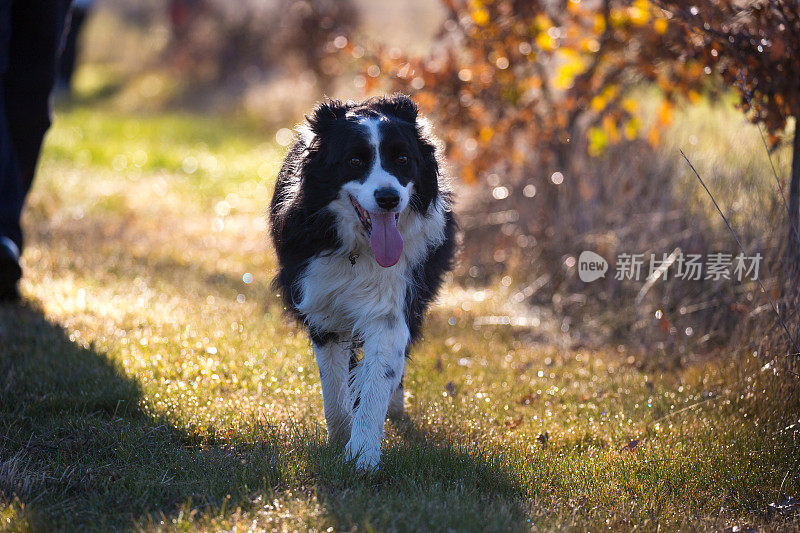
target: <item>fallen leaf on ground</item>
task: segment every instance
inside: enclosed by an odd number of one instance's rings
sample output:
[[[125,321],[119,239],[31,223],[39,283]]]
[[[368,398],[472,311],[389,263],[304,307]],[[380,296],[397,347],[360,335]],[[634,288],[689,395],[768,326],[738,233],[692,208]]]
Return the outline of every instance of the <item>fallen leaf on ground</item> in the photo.
[[[524,417],[520,416],[520,417],[516,419],[506,420],[505,424],[507,428],[512,429],[514,429],[521,425],[524,419]]]
[[[544,446],[548,443],[549,439],[549,434],[546,430],[545,432],[540,434],[537,438],[537,441],[543,446]]]

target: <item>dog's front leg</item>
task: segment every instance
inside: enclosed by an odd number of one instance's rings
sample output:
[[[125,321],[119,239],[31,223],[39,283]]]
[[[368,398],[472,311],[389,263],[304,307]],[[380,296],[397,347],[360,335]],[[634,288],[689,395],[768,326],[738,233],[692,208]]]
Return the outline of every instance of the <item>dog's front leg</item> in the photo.
[[[375,468],[380,460],[384,424],[391,395],[398,387],[403,374],[406,350],[409,340],[409,331],[405,321],[400,317],[392,316],[376,320],[370,327],[369,333],[363,336],[364,360],[356,367],[353,382],[353,397],[358,399],[358,404],[354,410],[351,434],[346,450],[348,457],[355,457],[358,468],[366,470]]]
[[[331,442],[337,441],[346,442],[350,434],[352,410],[352,402],[348,385],[350,348],[340,341],[334,340],[322,345],[316,343],[312,344],[319,369],[323,396],[324,411],[329,438]]]

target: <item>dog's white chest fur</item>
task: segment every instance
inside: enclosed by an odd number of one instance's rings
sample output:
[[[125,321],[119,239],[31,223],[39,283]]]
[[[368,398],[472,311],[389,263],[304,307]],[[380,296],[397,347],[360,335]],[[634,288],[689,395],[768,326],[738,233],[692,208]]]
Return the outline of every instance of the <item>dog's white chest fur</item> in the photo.
[[[311,326],[319,330],[348,335],[364,331],[372,321],[392,317],[400,318],[404,310],[407,287],[407,262],[402,260],[391,268],[382,268],[366,251],[362,251],[352,264],[349,258],[341,255],[317,256],[310,261],[301,280],[302,300],[298,306]]]
[[[347,335],[364,332],[374,320],[403,319],[412,269],[423,260],[428,249],[439,245],[444,238],[445,216],[443,202],[439,198],[426,216],[408,210],[400,215],[399,224],[405,243],[401,258],[393,267],[385,268],[378,265],[371,251],[366,237],[352,231],[359,224],[345,193],[329,207],[336,213],[343,247],[339,253],[318,255],[310,260],[299,280],[302,296],[297,308],[305,317],[308,324],[319,331],[333,332]],[[354,255],[348,255],[344,250],[351,250]],[[350,257],[355,257],[355,264],[351,263]]]

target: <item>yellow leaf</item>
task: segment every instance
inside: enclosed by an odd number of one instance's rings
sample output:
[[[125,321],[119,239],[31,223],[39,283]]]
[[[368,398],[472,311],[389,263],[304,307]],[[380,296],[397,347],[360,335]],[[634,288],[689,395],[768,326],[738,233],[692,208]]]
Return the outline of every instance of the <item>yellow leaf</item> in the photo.
[[[649,2],[646,0],[636,0],[628,11],[629,16],[632,23],[640,26],[646,24],[650,18],[650,13]]]
[[[672,123],[673,116],[672,111],[672,104],[668,101],[664,101],[660,106],[658,112],[658,119],[659,123],[666,126]]]
[[[606,25],[605,18],[600,14],[596,14],[594,17],[594,31],[599,34],[603,33],[606,29]]]
[[[566,89],[571,87],[574,83],[575,78],[585,70],[585,63],[583,59],[572,50],[562,49],[559,52],[559,56],[565,60],[557,66],[555,77],[555,84],[558,89]]]
[[[494,134],[494,130],[487,126],[485,126],[481,128],[479,133],[481,140],[488,143],[492,138]]]
[[[591,100],[590,105],[593,110],[598,111],[602,111],[616,95],[618,92],[618,86],[614,85],[606,85],[602,91]]]
[[[654,29],[658,34],[662,35],[667,32],[668,25],[668,21],[663,18],[658,18],[654,23]]]
[[[623,26],[629,20],[629,16],[626,10],[621,8],[619,9],[613,9],[610,14],[610,20],[612,27],[616,27],[615,28]]]
[[[616,143],[620,140],[621,136],[617,125],[613,118],[607,115],[603,119],[602,123],[603,125],[603,129],[606,133],[608,137],[611,141]]]
[[[589,148],[589,154],[593,156],[599,156],[604,152],[608,145],[608,138],[604,131],[600,128],[596,127],[591,127],[588,132]]]
[[[630,98],[627,98],[622,101],[622,108],[629,113],[633,114],[637,112],[639,108],[638,102]]]
[[[650,145],[654,148],[658,146],[660,139],[660,133],[656,126],[652,126],[648,132],[647,136],[647,140]]]
[[[600,44],[598,40],[593,38],[587,38],[580,41],[580,48],[585,51],[594,53],[598,52],[600,48]]]
[[[610,100],[616,96],[619,90],[619,86],[612,84],[608,84],[610,85],[606,85],[601,93],[602,96],[608,100]]]
[[[534,22],[536,28],[540,31],[547,31],[553,24],[547,15],[541,13],[535,16]]]
[[[634,117],[626,122],[623,128],[623,132],[626,139],[631,140],[635,139],[638,134],[640,124],[638,118]]]
[[[571,48],[561,48],[558,53],[559,58],[569,61],[573,61],[580,60],[580,57],[577,51]]]
[[[634,25],[641,26],[646,24],[650,17],[648,11],[643,11],[635,7],[629,8],[629,16],[630,20]]]
[[[574,78],[570,73],[568,68],[565,69],[566,65],[561,65],[556,69],[556,73],[554,83],[557,88],[562,90],[567,89],[572,86]]]
[[[689,76],[696,78],[702,77],[703,73],[703,65],[698,62],[690,62],[686,67],[686,71]]]
[[[536,37],[536,41],[540,48],[546,51],[550,51],[556,48],[556,44],[554,39],[544,32],[540,32]]]
[[[471,13],[471,16],[474,22],[479,26],[484,26],[488,24],[490,20],[490,16],[487,10],[483,8],[474,9]]]

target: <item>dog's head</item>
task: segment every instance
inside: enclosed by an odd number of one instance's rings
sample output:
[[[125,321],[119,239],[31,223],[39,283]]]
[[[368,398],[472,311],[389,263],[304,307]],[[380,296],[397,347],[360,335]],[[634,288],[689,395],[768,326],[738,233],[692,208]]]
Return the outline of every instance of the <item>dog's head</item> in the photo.
[[[376,260],[382,267],[390,267],[397,263],[403,251],[403,222],[411,211],[424,216],[438,194],[438,166],[435,147],[418,114],[418,109],[411,99],[401,94],[360,103],[329,101],[318,105],[307,118],[311,133],[308,164],[304,176],[306,193],[315,195],[318,201],[326,201],[337,213],[345,228],[368,239]]]

